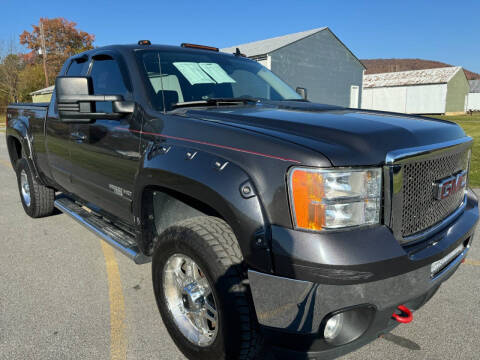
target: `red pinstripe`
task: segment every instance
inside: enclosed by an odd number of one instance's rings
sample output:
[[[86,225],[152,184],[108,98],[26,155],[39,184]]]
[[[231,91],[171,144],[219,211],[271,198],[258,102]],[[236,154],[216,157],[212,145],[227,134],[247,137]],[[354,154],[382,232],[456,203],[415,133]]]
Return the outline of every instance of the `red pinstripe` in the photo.
[[[215,147],[233,151],[245,153],[258,156],[284,161],[296,163],[302,163],[299,161],[295,160],[267,154],[257,152],[249,150],[223,145],[197,140],[158,133],[149,132],[130,129],[120,127],[116,127],[117,130],[127,131],[135,133],[155,136],[193,143]]]

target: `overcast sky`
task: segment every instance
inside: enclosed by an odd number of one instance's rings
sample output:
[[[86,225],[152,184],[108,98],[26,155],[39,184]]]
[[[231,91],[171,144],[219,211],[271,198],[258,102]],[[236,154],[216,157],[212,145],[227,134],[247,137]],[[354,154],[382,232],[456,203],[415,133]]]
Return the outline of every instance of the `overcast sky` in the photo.
[[[0,39],[7,40],[11,38],[18,40],[18,35],[25,29],[31,30],[31,24],[37,23],[40,17],[64,17],[78,23],[78,28],[96,35],[96,46],[118,43],[132,43],[144,38],[162,44],[198,43],[222,47],[320,27],[327,26],[360,58],[418,58],[442,61],[480,73],[480,0],[457,1],[431,0],[401,1],[379,0],[336,1],[324,0],[280,0],[270,1],[232,0],[214,1],[208,0],[104,1],[67,1],[52,0],[20,1],[2,0],[1,5]]]

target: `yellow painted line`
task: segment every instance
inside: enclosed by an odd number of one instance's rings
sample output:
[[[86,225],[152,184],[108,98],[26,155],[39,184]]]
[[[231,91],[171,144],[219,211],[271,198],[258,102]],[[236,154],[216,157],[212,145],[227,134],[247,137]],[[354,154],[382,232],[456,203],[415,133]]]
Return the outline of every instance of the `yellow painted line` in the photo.
[[[110,345],[110,356],[111,360],[126,360],[126,343],[127,345],[125,334],[125,305],[118,264],[115,257],[114,249],[104,241],[100,241],[106,265],[109,291],[110,315],[110,332],[111,336]],[[11,168],[10,162],[0,159],[0,164],[7,167]]]
[[[464,264],[476,266],[480,266],[480,261],[471,259],[466,259],[464,263]]]
[[[0,164],[4,165],[5,166],[10,168],[12,167],[10,163],[10,162],[0,159]]]
[[[110,356],[111,360],[125,360],[126,356],[127,344],[125,334],[125,306],[118,264],[115,257],[114,249],[104,241],[101,241],[102,249],[104,255],[106,266],[109,291],[110,313],[110,332],[111,336],[110,345]]]

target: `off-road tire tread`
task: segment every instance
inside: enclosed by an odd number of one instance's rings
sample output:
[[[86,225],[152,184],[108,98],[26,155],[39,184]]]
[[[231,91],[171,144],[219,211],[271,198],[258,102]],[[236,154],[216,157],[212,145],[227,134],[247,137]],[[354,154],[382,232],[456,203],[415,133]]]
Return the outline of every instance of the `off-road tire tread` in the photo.
[[[243,257],[237,240],[232,230],[228,224],[220,218],[209,216],[199,216],[179,222],[172,227],[175,228],[186,228],[194,232],[205,240],[216,255],[218,261],[224,269],[229,269],[228,274],[228,279],[235,296],[235,303],[236,311],[240,314],[241,328],[241,346],[238,360],[255,360],[263,347],[263,338],[260,334],[248,284],[246,280],[247,277],[242,265],[243,261]]]
[[[25,169],[30,182],[30,189],[31,203],[29,209],[28,215],[34,218],[39,218],[51,215],[54,210],[54,205],[55,193],[54,189],[43,185],[38,183],[32,173],[29,166],[28,162],[24,159],[18,159],[16,170],[18,178],[22,169]]]

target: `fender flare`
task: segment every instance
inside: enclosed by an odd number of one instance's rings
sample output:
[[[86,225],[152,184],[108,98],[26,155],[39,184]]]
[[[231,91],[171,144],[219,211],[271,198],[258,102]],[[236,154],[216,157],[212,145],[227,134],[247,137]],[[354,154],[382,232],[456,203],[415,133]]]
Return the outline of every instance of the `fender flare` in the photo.
[[[30,139],[28,130],[26,125],[21,121],[12,121],[7,128],[6,135],[7,139],[7,147],[12,165],[14,164],[14,160],[12,152],[11,145],[9,144],[8,139],[12,137],[19,141],[21,145],[23,154],[25,155],[25,157],[36,180],[42,183],[41,179],[33,159],[32,140]]]
[[[207,152],[194,150],[179,146],[160,146],[151,144],[142,159],[140,168],[136,180],[133,203],[133,213],[135,222],[139,228],[137,236],[138,245],[143,252],[148,254],[151,240],[145,232],[149,231],[146,223],[150,214],[144,214],[145,209],[144,196],[145,191],[150,188],[163,189],[191,198],[213,209],[230,225],[238,240],[244,259],[249,266],[262,271],[272,272],[272,266],[269,236],[269,228],[260,198],[250,177],[242,168],[232,162]],[[241,190],[245,187],[249,187],[250,191],[247,195]]]

